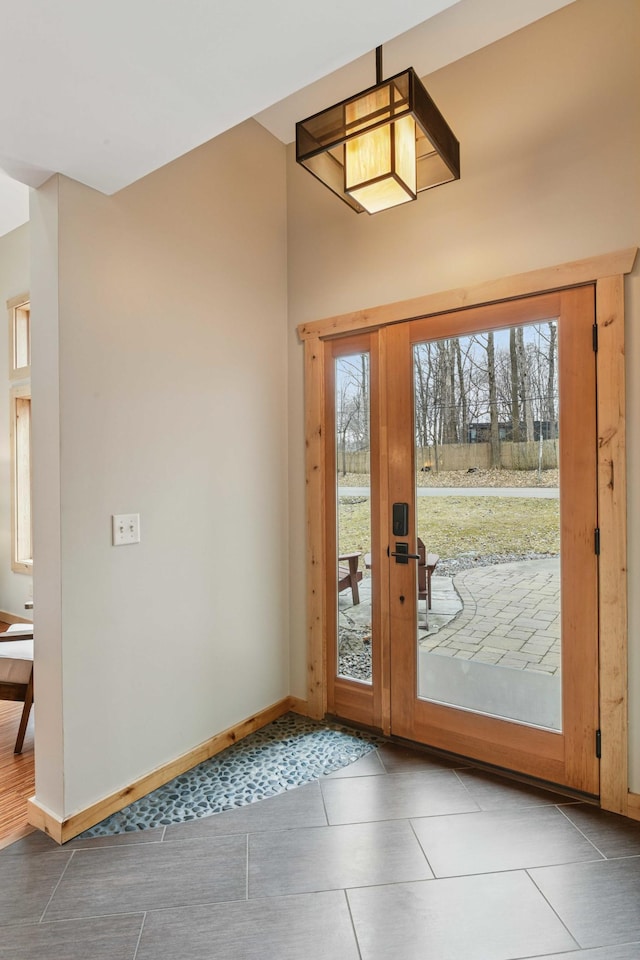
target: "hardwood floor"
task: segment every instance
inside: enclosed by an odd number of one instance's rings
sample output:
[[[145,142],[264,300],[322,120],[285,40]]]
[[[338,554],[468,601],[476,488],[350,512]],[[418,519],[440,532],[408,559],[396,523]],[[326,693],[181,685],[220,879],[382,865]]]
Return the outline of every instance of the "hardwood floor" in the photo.
[[[34,711],[32,709],[22,752],[19,756],[13,753],[23,706],[20,702],[0,701],[0,847],[33,831],[27,822],[27,801],[35,792],[34,767]],[[7,624],[0,624],[0,631],[6,628]]]

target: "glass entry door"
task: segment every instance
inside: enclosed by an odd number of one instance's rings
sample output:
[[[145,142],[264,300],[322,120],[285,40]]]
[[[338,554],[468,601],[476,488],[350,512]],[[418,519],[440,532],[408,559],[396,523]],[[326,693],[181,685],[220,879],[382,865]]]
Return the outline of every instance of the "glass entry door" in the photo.
[[[390,587],[391,733],[597,795],[597,623],[595,357],[592,346],[593,292],[586,288],[395,326],[388,330],[388,359],[395,387],[389,393],[389,495],[392,503],[405,504],[409,519],[406,537],[391,536]],[[392,556],[406,550],[410,557]]]
[[[596,755],[598,700],[596,401],[593,287],[586,287],[396,324],[369,333],[327,342],[325,357],[325,422],[333,426],[325,435],[326,578],[328,713],[363,723],[406,739],[597,795],[599,767]]]
[[[325,439],[325,491],[327,555],[330,559],[326,573],[327,647],[327,704],[329,713],[375,727],[383,727],[382,664],[382,637],[385,632],[381,607],[388,592],[388,577],[381,572],[380,555],[381,534],[380,515],[386,478],[380,478],[380,401],[385,389],[380,381],[379,336],[371,333],[331,342],[327,345],[325,390],[326,422],[334,426]]]

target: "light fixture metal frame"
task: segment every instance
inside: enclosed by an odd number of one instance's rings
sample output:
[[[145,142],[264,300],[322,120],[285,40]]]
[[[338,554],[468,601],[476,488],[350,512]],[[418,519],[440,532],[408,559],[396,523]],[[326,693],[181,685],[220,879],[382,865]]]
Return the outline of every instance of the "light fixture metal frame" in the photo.
[[[377,83],[363,91],[296,123],[296,160],[348,205],[352,209],[359,213],[365,211],[364,207],[346,192],[344,169],[344,146],[346,142],[384,125],[389,125],[410,113],[416,122],[417,144],[427,145],[427,153],[417,154],[417,193],[460,178],[460,151],[459,142],[412,67],[405,70],[386,80],[380,80],[381,62],[377,52]],[[394,105],[383,110],[383,116],[377,120],[373,114],[365,127],[361,118],[350,129],[345,117],[348,107],[362,98],[368,97],[385,88],[389,88],[389,101]],[[395,102],[392,94],[393,89],[400,92],[400,99]]]

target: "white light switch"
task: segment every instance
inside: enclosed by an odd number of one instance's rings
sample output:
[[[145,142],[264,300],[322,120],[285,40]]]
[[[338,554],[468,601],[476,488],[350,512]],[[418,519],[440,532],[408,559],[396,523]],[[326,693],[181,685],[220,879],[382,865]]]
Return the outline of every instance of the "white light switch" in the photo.
[[[140,542],[140,514],[112,515],[112,540],[114,546],[131,544]]]

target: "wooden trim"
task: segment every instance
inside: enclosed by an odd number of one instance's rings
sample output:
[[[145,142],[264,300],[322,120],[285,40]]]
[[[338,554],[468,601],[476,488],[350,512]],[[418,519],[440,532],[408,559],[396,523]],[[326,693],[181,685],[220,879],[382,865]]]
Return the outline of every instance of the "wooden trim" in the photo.
[[[374,330],[369,336],[370,377],[369,384],[369,429],[370,451],[370,490],[369,509],[372,558],[380,563],[383,553],[382,526],[381,519],[385,501],[386,478],[381,477],[380,406],[381,391],[374,389],[374,384],[380,383],[380,333]],[[380,577],[376,589],[372,589],[371,623],[372,631],[371,641],[372,671],[372,711],[368,724],[375,729],[383,729],[384,671],[383,661],[382,612],[384,588]],[[375,512],[374,505],[377,500],[379,513]]]
[[[598,524],[601,530],[599,568],[600,608],[600,726],[602,734],[601,781],[601,807],[624,815],[627,811],[628,759],[627,701],[628,693],[627,657],[626,466],[625,411],[624,300],[623,276],[601,279],[596,286],[596,320],[598,327],[598,351],[596,355],[598,382],[597,407],[598,441]]]
[[[596,358],[599,387],[597,397],[598,439],[598,512],[600,529],[605,532],[599,562],[600,608],[600,726],[602,731],[601,802],[604,808],[636,817],[639,807],[627,790],[627,734],[626,477],[624,423],[623,275],[632,271],[638,250],[635,246],[611,253],[465,288],[438,293],[300,325],[297,330],[308,354],[321,355],[319,339],[343,336],[432,315],[592,283],[596,283],[596,316],[600,333],[600,349]],[[316,669],[326,667],[321,657],[323,620],[312,616],[321,609],[322,567],[309,580],[310,675],[313,679],[315,703],[326,699],[326,671],[320,677]],[[307,430],[307,516],[317,518],[324,513],[322,481],[315,471],[322,467],[321,458],[309,450],[317,439]],[[324,403],[322,379],[306,377],[307,423],[320,430]],[[310,558],[324,549],[322,526],[316,523],[315,539],[313,519],[308,521],[308,553]],[[383,691],[383,727],[386,731],[388,720]],[[381,476],[386,476],[386,465],[380,464]],[[380,412],[386,431],[386,413]],[[308,481],[314,476],[315,488]]]
[[[326,681],[326,699],[324,705],[325,712],[335,715],[337,710],[346,718],[350,718],[349,703],[343,703],[336,705],[336,666],[338,662],[338,594],[336,588],[336,573],[329,558],[338,556],[337,535],[338,523],[336,493],[336,443],[335,439],[336,423],[335,403],[336,355],[332,343],[324,344],[319,345],[324,352],[324,360],[323,457],[324,498],[322,511],[324,524],[324,548],[326,560],[322,588],[324,593],[323,658]],[[337,345],[347,344],[347,352],[352,340],[347,340]]]
[[[632,819],[640,821],[640,794],[634,793],[630,791],[627,795],[626,811],[626,815]]]
[[[7,309],[10,310],[22,306],[30,301],[30,294],[27,292],[9,299],[6,302]]]
[[[27,818],[30,824],[50,836],[58,843],[66,842],[122,808],[137,800],[195,766],[210,758],[291,710],[293,698],[287,697],[214,736],[186,753],[143,776],[133,783],[63,820],[58,818],[34,797],[29,800]]]
[[[486,305],[453,312],[448,314],[440,314],[415,320],[410,325],[410,340],[412,344],[460,336],[467,336],[473,333],[506,329],[519,324],[539,323],[557,318],[562,308],[562,292],[557,291],[494,304],[488,310]]]
[[[306,456],[307,590],[308,666],[308,692],[307,697],[309,716],[320,720],[325,715],[327,700],[325,636],[326,638],[326,592],[324,588],[324,579],[326,567],[325,516],[324,465],[324,438],[325,424],[324,401],[324,347],[319,339],[308,339],[305,343],[305,422]]]
[[[69,836],[64,836],[63,826],[63,822],[45,807],[39,804],[34,796],[27,801],[27,820],[30,825],[44,833],[56,842],[60,844],[78,834],[69,832]]]
[[[540,269],[467,287],[428,294],[419,297],[301,324],[297,328],[301,340],[339,336],[430,315],[576,286],[596,281],[602,278],[623,275],[631,272],[637,252],[637,246],[615,252]]]
[[[369,358],[370,462],[371,505],[376,496],[379,482],[378,466],[379,444],[375,426],[378,420],[378,391],[372,388],[378,377],[377,354],[377,332],[324,343],[325,355],[324,470],[325,478],[325,545],[327,558],[337,558],[339,552],[337,535],[339,520],[336,497],[336,480],[338,473],[336,458],[336,359],[364,354]],[[327,713],[373,728],[381,729],[381,701],[379,684],[381,653],[379,623],[379,601],[376,595],[372,595],[372,682],[368,683],[337,675],[338,653],[338,593],[336,589],[335,563],[327,559],[325,583],[325,622],[327,681]],[[375,558],[373,564],[377,567],[380,539],[377,517],[370,512],[370,542],[368,551]]]
[[[289,699],[289,707],[290,711],[302,716],[309,716],[309,706],[307,701],[292,695]]]
[[[389,496],[388,425],[387,392],[383,388],[387,375],[387,344],[386,329],[378,331],[377,344],[377,385],[378,424],[376,453],[378,484],[378,514],[376,518],[372,511],[372,523],[375,523],[377,551],[375,558],[380,570],[387,570],[387,576],[379,576],[377,602],[374,614],[374,628],[379,639],[380,652],[378,657],[379,673],[380,725],[383,734],[389,736],[391,732],[391,669],[389,612],[390,606],[390,588],[388,572],[389,566],[386,551],[387,533],[391,508]]]
[[[559,441],[561,578],[561,668],[564,751],[564,776],[559,782],[579,791],[595,796],[599,795],[599,763],[596,753],[596,732],[599,718],[598,659],[598,563],[594,546],[594,532],[597,525],[597,468],[594,446],[597,424],[597,402],[596,365],[593,349],[592,327],[595,318],[594,287],[590,285],[564,291],[560,296],[561,308],[557,339],[560,399],[559,403],[560,437]]]

